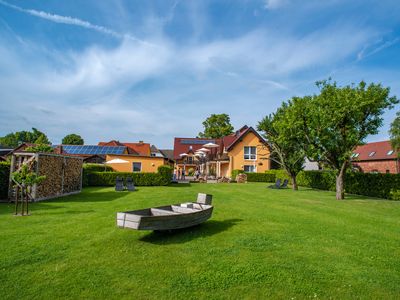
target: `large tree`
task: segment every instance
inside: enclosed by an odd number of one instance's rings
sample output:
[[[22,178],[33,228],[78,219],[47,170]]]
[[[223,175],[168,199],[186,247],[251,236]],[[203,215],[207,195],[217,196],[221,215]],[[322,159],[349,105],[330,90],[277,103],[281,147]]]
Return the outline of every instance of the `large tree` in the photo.
[[[305,152],[302,146],[298,141],[298,136],[300,133],[301,127],[296,127],[291,120],[291,116],[288,112],[292,104],[290,103],[283,103],[281,107],[276,112],[276,113],[265,117],[258,124],[257,129],[264,132],[264,136],[268,143],[271,149],[270,158],[279,164],[281,168],[285,170],[292,180],[292,185],[294,190],[298,189],[296,178],[297,174],[304,168]]]
[[[36,129],[37,128],[32,128],[32,131],[19,131],[14,133],[10,133],[3,137],[0,137],[0,144],[5,146],[14,147],[14,148],[23,143],[32,143],[49,144],[51,143],[48,139],[46,135],[42,132]]]
[[[82,145],[84,144],[84,140],[83,139],[80,135],[76,134],[68,134],[70,135],[66,135],[62,140],[62,144],[69,145]]]
[[[398,113],[397,111],[396,117],[391,124],[390,131],[389,131],[391,143],[393,148],[397,153],[400,158],[400,110]]]
[[[197,136],[204,138],[220,138],[227,135],[232,134],[234,129],[232,125],[230,123],[230,119],[229,115],[225,114],[213,114],[209,117],[202,123],[204,127],[204,132],[200,132]]]
[[[350,158],[355,147],[364,143],[365,138],[369,135],[377,134],[379,128],[383,123],[382,115],[387,108],[393,108],[394,104],[399,102],[395,96],[390,96],[390,88],[384,87],[379,84],[367,84],[363,81],[356,85],[350,85],[339,87],[335,82],[327,81],[316,82],[321,92],[311,97],[293,98],[292,120],[296,120],[297,125],[301,124],[302,128],[298,141],[303,145],[308,157],[323,162],[332,169],[336,171],[336,199],[344,199],[344,188],[343,181],[345,172],[350,163]]]

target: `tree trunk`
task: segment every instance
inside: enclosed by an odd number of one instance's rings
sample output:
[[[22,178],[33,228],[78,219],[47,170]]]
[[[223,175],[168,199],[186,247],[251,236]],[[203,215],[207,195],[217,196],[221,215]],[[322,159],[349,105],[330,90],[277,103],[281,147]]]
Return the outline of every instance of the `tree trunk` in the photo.
[[[291,175],[292,182],[292,186],[293,190],[298,190],[298,187],[296,179],[296,175]]]
[[[344,163],[340,169],[339,173],[336,176],[336,199],[339,200],[343,200],[344,198],[344,175],[346,168],[347,163]]]

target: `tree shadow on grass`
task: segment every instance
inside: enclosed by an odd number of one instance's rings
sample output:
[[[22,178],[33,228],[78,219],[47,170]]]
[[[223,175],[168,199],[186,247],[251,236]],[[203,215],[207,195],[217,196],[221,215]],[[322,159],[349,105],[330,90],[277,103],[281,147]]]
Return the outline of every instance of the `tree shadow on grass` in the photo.
[[[205,237],[214,235],[227,230],[243,220],[244,219],[229,219],[224,221],[211,220],[193,227],[168,231],[155,231],[139,239],[140,241],[159,245],[168,244],[176,244],[185,243],[197,238]]]

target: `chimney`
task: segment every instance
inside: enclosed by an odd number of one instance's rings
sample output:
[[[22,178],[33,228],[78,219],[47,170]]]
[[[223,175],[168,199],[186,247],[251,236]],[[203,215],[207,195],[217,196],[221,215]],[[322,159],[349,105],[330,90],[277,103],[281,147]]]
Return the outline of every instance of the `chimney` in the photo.
[[[141,139],[139,142],[139,144],[143,144],[144,143]]]

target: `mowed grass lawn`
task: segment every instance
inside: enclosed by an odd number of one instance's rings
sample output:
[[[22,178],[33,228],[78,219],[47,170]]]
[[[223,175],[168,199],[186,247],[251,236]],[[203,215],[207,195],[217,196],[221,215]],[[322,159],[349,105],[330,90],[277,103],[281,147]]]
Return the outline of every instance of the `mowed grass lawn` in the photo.
[[[86,188],[81,194],[30,205],[32,215],[28,217],[13,217],[13,205],[0,204],[0,299],[54,299],[59,298],[124,299],[211,299],[324,298],[347,299],[352,298],[395,299],[400,297],[400,203],[396,202],[351,196],[345,201],[335,201],[334,193],[304,189],[298,191],[265,189],[266,184],[250,183],[246,184],[198,184],[176,187],[140,187],[137,192],[114,192],[112,188]],[[118,229],[115,224],[116,212],[194,200],[198,192],[214,194],[214,216],[203,225],[169,234]]]

